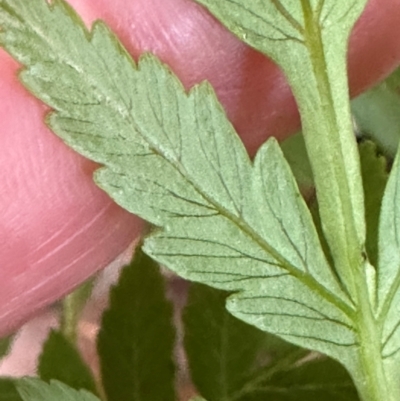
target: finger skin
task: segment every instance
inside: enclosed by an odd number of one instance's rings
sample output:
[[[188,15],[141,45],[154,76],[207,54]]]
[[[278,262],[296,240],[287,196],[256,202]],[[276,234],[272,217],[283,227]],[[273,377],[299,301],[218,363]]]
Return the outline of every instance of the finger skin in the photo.
[[[103,267],[127,247],[140,230],[140,221],[119,208],[93,184],[91,177],[95,165],[71,151],[43,125],[44,106],[28,94],[16,80],[17,65],[0,49],[0,159],[2,167],[0,174],[0,273],[2,278],[0,286],[0,335],[9,333],[41,307],[57,299],[98,269]],[[153,51],[178,74],[187,88],[205,79],[209,80],[215,88],[218,96],[251,154],[270,134],[282,139],[299,129],[299,118],[295,102],[284,78],[277,67],[265,57],[240,42],[224,28],[204,9],[191,0],[70,0],[87,23],[102,17],[120,37],[127,48],[136,59],[142,51]],[[352,94],[357,94],[390,72],[400,61],[400,0],[371,0],[352,34],[349,56],[350,83]]]
[[[106,194],[94,185],[91,178],[95,165],[69,149],[43,125],[45,107],[25,91],[16,78],[17,64],[0,49],[0,118],[2,122],[0,130],[0,195],[0,336],[12,331],[39,309],[63,295],[98,269],[107,265],[120,253],[124,251],[138,234],[141,226],[140,220],[119,208]]]

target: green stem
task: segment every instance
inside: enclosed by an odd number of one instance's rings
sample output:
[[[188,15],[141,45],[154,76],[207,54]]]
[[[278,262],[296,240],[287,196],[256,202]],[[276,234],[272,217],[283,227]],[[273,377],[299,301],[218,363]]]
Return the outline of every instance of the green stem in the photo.
[[[385,372],[381,349],[381,327],[371,306],[371,302],[368,290],[368,281],[365,275],[357,280],[358,299],[357,326],[359,345],[360,370],[361,372],[360,379],[355,381],[360,397],[364,401],[398,401],[400,398],[400,387],[397,382],[390,379]]]
[[[354,271],[361,268],[365,236],[364,204],[359,157],[351,120],[350,103],[346,98],[348,92],[347,77],[345,66],[345,45],[342,53],[337,56],[343,58],[343,71],[334,71],[335,86],[331,85],[332,80],[326,60],[322,31],[319,20],[312,9],[309,0],[301,0],[305,23],[305,44],[309,52],[314,82],[312,93],[304,95],[304,90],[300,95],[298,101],[302,117],[304,137],[314,177],[323,231],[332,254],[337,274],[345,290],[354,301],[356,297]]]
[[[342,57],[342,71],[332,71],[326,61],[326,51],[322,29],[319,18],[311,6],[310,0],[301,0],[305,24],[304,36],[309,55],[313,79],[313,89],[307,96],[300,90],[298,100],[302,117],[304,137],[314,176],[323,231],[332,254],[336,273],[342,284],[343,289],[347,292],[354,303],[357,312],[354,322],[358,338],[358,366],[351,372],[363,401],[396,401],[400,399],[400,389],[396,382],[387,376],[381,350],[382,326],[378,321],[375,312],[376,284],[366,276],[371,273],[365,254],[365,227],[364,204],[359,157],[351,123],[350,102],[346,98],[348,91],[346,69],[346,43],[336,57]],[[339,45],[335,50],[341,49]]]
[[[65,297],[62,302],[62,309],[60,326],[60,330],[63,334],[72,344],[76,344],[79,319],[83,308],[85,304],[91,293],[93,285],[93,280],[89,280],[78,288],[73,292]]]

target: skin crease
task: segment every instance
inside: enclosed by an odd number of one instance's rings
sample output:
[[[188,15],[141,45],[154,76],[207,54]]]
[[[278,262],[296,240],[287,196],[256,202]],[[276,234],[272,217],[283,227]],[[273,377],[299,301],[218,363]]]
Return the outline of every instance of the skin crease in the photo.
[[[42,121],[46,108],[26,92],[16,79],[17,64],[0,48],[0,117],[2,122],[0,133],[1,186],[0,207],[0,335],[8,334],[41,308],[57,299],[120,254],[139,233],[141,226],[140,221],[119,208],[92,183],[91,175],[96,166],[70,150],[43,125]],[[177,73],[187,88],[207,78],[214,86],[218,96],[251,154],[270,135],[283,139],[299,128],[299,118],[294,100],[284,78],[274,64],[236,39],[202,8],[190,0],[70,0],[71,4],[88,24],[98,17],[106,20],[135,58],[144,50],[153,51]],[[357,94],[388,74],[400,63],[400,0],[370,0],[366,10],[353,32],[349,54],[349,69],[351,92]]]

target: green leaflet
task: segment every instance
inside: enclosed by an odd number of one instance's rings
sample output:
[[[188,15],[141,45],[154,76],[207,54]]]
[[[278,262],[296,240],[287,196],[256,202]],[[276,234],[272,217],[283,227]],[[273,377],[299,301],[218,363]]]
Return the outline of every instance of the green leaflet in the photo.
[[[24,378],[16,381],[16,387],[23,401],[99,401],[99,399],[92,394],[84,390],[80,391],[75,390],[62,383],[56,381],[52,381],[48,384],[38,379],[32,378]]]
[[[77,349],[66,339],[62,333],[52,330],[47,340],[43,346],[42,352],[39,358],[38,373],[41,379],[45,381],[57,380],[77,390],[84,389],[96,394],[96,386],[91,372],[89,368],[82,359]]]
[[[357,297],[355,270],[360,269],[363,262],[361,254],[365,239],[365,229],[362,184],[356,143],[353,134],[348,96],[346,65],[347,44],[350,31],[365,5],[367,0],[300,0],[294,1],[268,0],[196,0],[201,4],[205,5],[214,15],[242,40],[275,60],[285,73],[292,88],[300,110],[304,137],[315,181],[319,206],[323,229],[335,263],[335,267],[347,291],[355,298]]]
[[[174,385],[175,379],[175,370],[173,359],[175,337],[172,306],[166,298],[163,278],[160,273],[159,266],[138,248],[137,248],[132,262],[122,270],[118,283],[110,292],[110,307],[103,315],[101,327],[98,337],[97,349],[99,354],[103,385],[108,401],[175,401],[175,395]]]
[[[165,230],[154,235],[145,242],[145,249],[149,254],[190,280],[201,281],[223,289],[243,292],[230,298],[227,306],[234,315],[248,322],[303,346],[315,347],[323,352],[348,352],[355,342],[350,321],[346,313],[352,314],[345,300],[335,296],[342,293],[337,285],[324,258],[308,211],[296,188],[288,167],[285,163],[275,141],[271,140],[261,150],[256,159],[252,175],[241,181],[243,187],[239,197],[231,199],[239,206],[235,215],[224,212],[224,206],[214,202],[207,202],[204,209],[210,212],[206,218],[198,219],[198,204],[205,201],[198,197],[191,216],[188,210],[182,217],[173,209],[168,210],[168,204],[156,204],[152,199],[148,200],[159,213],[165,209]],[[191,201],[187,193],[181,191],[174,196]],[[159,172],[157,179],[169,179]],[[206,165],[196,168],[204,171]],[[188,202],[179,208],[189,207]],[[228,149],[234,149],[234,144],[230,144]],[[236,167],[245,164],[238,161]]]
[[[2,0],[0,4],[0,39],[6,49],[27,66],[20,78],[36,95],[56,110],[47,118],[52,129],[77,151],[106,166],[96,172],[96,180],[119,204],[163,229],[148,238],[145,244],[146,252],[184,277],[238,293],[229,299],[228,308],[237,317],[304,347],[313,348],[339,359],[349,367],[357,366],[355,333],[352,319],[353,307],[341,289],[324,256],[309,212],[298,190],[288,166],[275,140],[271,139],[262,147],[252,163],[208,84],[201,84],[187,94],[175,76],[152,55],[143,56],[137,67],[104,24],[97,22],[90,37],[71,9],[59,0],[51,8],[42,0],[15,0],[11,2]]]
[[[400,223],[400,195],[399,191],[400,181],[400,156],[398,152],[386,187],[382,203],[379,227],[379,253],[378,264],[379,268],[378,283],[378,300],[379,322],[383,325],[382,340],[382,352],[389,377],[390,374],[390,379],[398,381],[398,373],[400,369],[400,320],[399,316],[400,300],[400,239],[399,235]]]
[[[272,42],[279,45],[272,55],[280,57],[298,100],[303,118],[304,134],[316,184],[322,224],[335,262],[335,272],[325,258],[310,213],[299,192],[290,169],[275,139],[269,140],[260,150],[252,163],[208,84],[200,84],[187,94],[175,76],[153,56],[144,55],[136,65],[103,23],[96,23],[90,35],[77,16],[62,0],[56,0],[51,7],[43,0],[0,0],[0,43],[27,68],[20,75],[24,83],[32,92],[55,110],[48,118],[48,123],[57,134],[80,153],[104,165],[96,174],[96,180],[119,204],[160,227],[145,242],[146,252],[184,277],[233,292],[227,304],[232,314],[249,323],[303,347],[312,348],[340,360],[351,372],[365,400],[397,400],[397,386],[385,383],[387,372],[381,363],[380,334],[373,310],[375,291],[374,270],[362,256],[365,239],[363,197],[358,158],[350,120],[344,59],[348,32],[366,1],[347,1],[292,2],[293,14],[297,22],[300,2],[305,9],[307,47],[298,38],[271,36]],[[279,30],[292,29],[291,17],[278,8]],[[255,6],[280,5],[278,1],[254,1]],[[226,16],[230,15],[230,8],[225,7]],[[212,4],[229,4],[222,0]]]

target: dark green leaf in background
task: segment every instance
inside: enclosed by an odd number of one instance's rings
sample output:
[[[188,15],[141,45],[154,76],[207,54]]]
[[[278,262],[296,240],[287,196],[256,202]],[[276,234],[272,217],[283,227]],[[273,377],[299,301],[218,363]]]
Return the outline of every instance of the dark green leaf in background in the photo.
[[[199,284],[191,284],[188,302],[183,314],[185,338],[185,347],[187,355],[192,379],[198,391],[209,401],[224,401],[231,400],[234,393],[241,389],[250,375],[257,368],[257,357],[267,334],[237,319],[227,312],[225,306],[227,293]]]
[[[5,356],[6,356],[10,349],[12,343],[13,337],[11,336],[3,338],[0,339],[0,359]]]
[[[51,331],[49,336],[43,347],[39,360],[38,373],[41,379],[45,381],[49,381],[53,379],[60,381],[77,390],[84,389],[96,394],[96,387],[94,379],[90,370],[83,360],[77,349],[58,331]]]
[[[35,378],[24,378],[16,381],[17,389],[23,401],[100,401],[97,397],[85,390],[77,391],[62,383],[57,381],[51,381],[50,384]]]
[[[326,358],[316,358],[316,355],[284,342],[277,338],[257,330],[231,316],[224,307],[227,293],[198,284],[192,284],[184,314],[185,345],[192,378],[199,393],[209,401],[296,401],[300,400],[315,401],[358,401],[356,390],[347,372],[338,363]]]
[[[293,364],[289,368],[281,370],[277,372],[260,386],[257,390],[241,398],[240,401],[359,401],[356,389],[350,377],[344,368],[338,363],[330,359],[324,358],[319,358],[303,362]]]
[[[10,378],[6,377],[0,377],[0,401],[21,401],[21,397],[19,395],[16,389],[14,381]],[[5,338],[0,339],[0,359],[8,354],[12,343],[13,338],[14,337],[10,336]]]
[[[282,151],[284,155],[292,170],[294,176],[301,190],[302,189],[307,189],[314,186],[314,182],[311,168],[306,149],[303,136],[301,132],[300,132],[284,140],[281,144]]]
[[[98,350],[100,358],[103,384],[109,401],[175,401],[174,382],[174,365],[172,361],[175,335],[172,323],[172,307],[165,297],[163,278],[160,273],[158,265],[137,248],[134,258],[131,264],[123,269],[119,282],[111,291],[110,308],[104,313],[100,332],[98,338]]]
[[[15,382],[13,379],[5,377],[0,377],[0,401],[22,401],[22,399],[18,392],[16,388]]]
[[[400,137],[400,69],[394,73],[384,82],[353,100],[352,105],[352,110],[356,120],[359,129],[368,136],[378,143],[383,150],[393,157],[396,153]]]
[[[382,155],[378,155],[378,151],[376,145],[368,140],[359,144],[361,166],[363,182],[365,202],[367,231],[366,247],[369,258],[373,266],[377,266],[378,252],[378,233],[380,209],[383,195],[388,177],[386,158]]]
[[[400,68],[397,68],[385,81],[385,82],[392,90],[397,92],[400,96]]]

